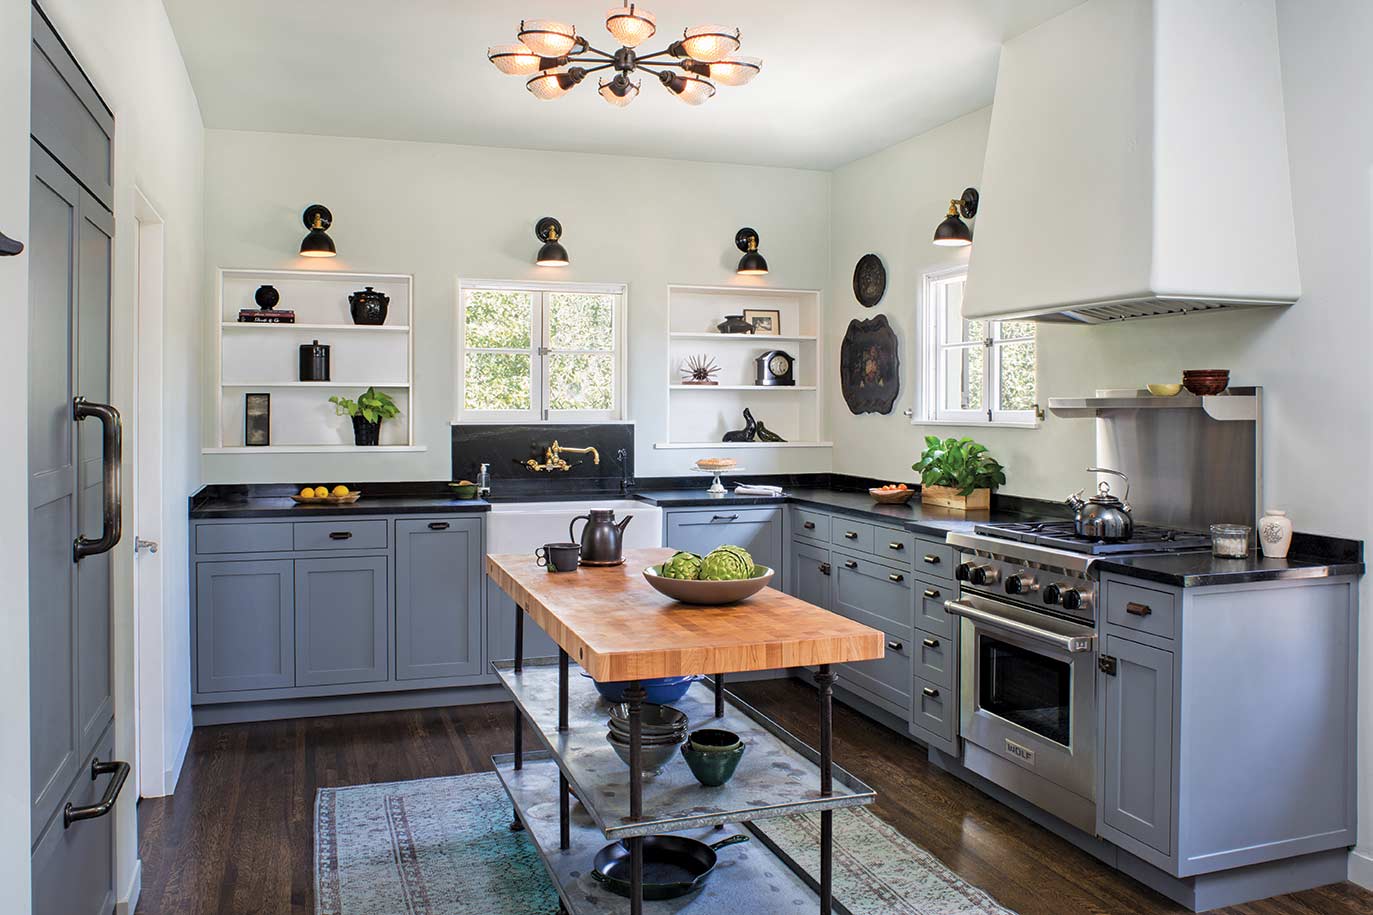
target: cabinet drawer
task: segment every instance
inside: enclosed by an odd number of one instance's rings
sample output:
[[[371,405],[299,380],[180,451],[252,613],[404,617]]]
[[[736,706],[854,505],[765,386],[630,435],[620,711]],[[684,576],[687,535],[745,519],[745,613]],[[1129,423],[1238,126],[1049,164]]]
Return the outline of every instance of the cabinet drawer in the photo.
[[[200,523],[195,526],[195,551],[200,554],[243,553],[289,551],[293,548],[292,524],[287,522],[238,524],[220,523]]]
[[[909,573],[874,561],[835,551],[831,559],[835,612],[875,628],[909,639],[913,631],[912,577]]]
[[[873,527],[873,554],[880,558],[899,563],[910,569],[915,561],[916,542],[913,535],[907,532],[880,527]]]
[[[831,519],[830,539],[833,544],[868,553],[873,552],[874,534],[874,526],[840,516]]]
[[[795,537],[801,537],[825,542],[829,541],[831,519],[828,515],[804,509],[796,508],[793,512],[793,533]]]
[[[954,685],[954,665],[957,654],[954,638],[938,636],[921,631],[917,631],[911,647],[914,663],[914,672],[916,677],[928,681],[941,689],[952,689]]]
[[[1107,579],[1105,592],[1107,621],[1112,624],[1169,639],[1175,638],[1175,599],[1172,593],[1145,587],[1115,579]]]
[[[911,705],[912,666],[911,645],[905,636],[887,633],[885,654],[883,658],[845,664],[841,667],[841,682],[866,698],[878,700],[878,704],[904,720],[909,718]]]
[[[914,567],[925,574],[952,580],[956,563],[954,549],[945,542],[914,537],[914,548],[915,556]]]
[[[944,601],[958,598],[957,589],[942,581],[920,576],[915,579],[914,586],[916,588],[914,622],[917,627],[929,633],[951,639],[956,631],[956,619],[944,609]]]
[[[953,741],[958,712],[955,690],[915,676],[913,680],[912,700],[913,704],[912,723],[945,742]]]
[[[388,521],[379,519],[326,522],[294,522],[294,548],[298,550],[385,550],[388,545]]]

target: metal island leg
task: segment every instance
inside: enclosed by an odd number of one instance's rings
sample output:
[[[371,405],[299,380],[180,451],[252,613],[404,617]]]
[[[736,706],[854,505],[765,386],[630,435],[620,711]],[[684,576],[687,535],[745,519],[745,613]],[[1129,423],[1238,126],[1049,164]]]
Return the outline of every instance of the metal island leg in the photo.
[[[523,717],[517,702],[513,714],[513,768],[518,771],[522,769],[523,759]],[[520,674],[523,670],[523,637],[524,609],[517,604],[515,616],[514,674]],[[512,821],[510,825],[510,831],[521,831],[524,827],[519,817],[517,808],[512,804]]]
[[[820,709],[820,784],[822,795],[831,795],[833,791],[832,730],[832,688],[836,678],[829,664],[820,666],[814,677],[818,690]],[[821,859],[820,898],[820,915],[832,915],[832,891],[833,811],[823,810],[821,816],[820,855]]]
[[[623,694],[628,707],[630,735],[630,820],[640,820],[643,814],[642,733],[642,704],[647,695],[639,680],[633,680]],[[626,840],[631,856],[630,915],[643,915],[643,837],[634,837]]]
[[[558,732],[565,733],[569,728],[569,657],[566,651],[560,648],[559,653],[559,715]],[[559,783],[560,850],[570,849],[570,797],[569,784],[566,774],[559,769]]]
[[[724,695],[723,691],[724,681],[724,673],[718,673],[713,676],[714,698],[714,717],[718,718],[722,718],[724,714]]]

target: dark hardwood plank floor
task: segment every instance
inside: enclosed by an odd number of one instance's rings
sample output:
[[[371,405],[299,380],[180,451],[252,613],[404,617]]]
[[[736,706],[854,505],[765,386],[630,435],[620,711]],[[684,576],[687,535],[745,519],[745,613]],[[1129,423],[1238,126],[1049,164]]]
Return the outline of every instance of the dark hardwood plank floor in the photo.
[[[150,915],[313,915],[313,801],[317,787],[392,781],[489,770],[489,755],[509,751],[511,706],[492,704],[413,711],[200,728],[196,730],[175,797],[143,801],[139,808],[143,885],[137,913]],[[840,705],[836,709],[836,760],[877,789],[875,812],[964,877],[1022,915],[1154,915],[1186,911],[926,762],[921,748]],[[1373,894],[1346,883],[1220,911],[1228,915],[1373,915]],[[739,684],[738,692],[809,743],[818,738],[813,689],[794,680]],[[540,913],[491,913],[495,915],[544,915]]]

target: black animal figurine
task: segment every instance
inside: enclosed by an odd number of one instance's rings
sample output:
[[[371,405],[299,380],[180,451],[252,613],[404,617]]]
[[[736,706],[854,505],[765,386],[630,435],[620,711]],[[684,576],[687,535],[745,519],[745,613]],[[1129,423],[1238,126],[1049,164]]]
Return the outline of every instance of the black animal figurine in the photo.
[[[748,408],[744,408],[743,415],[746,425],[742,430],[730,431],[725,433],[722,439],[723,442],[753,442],[758,429],[758,425]]]
[[[755,431],[756,441],[763,442],[785,442],[786,440],[778,434],[767,429],[762,421],[757,421]]]

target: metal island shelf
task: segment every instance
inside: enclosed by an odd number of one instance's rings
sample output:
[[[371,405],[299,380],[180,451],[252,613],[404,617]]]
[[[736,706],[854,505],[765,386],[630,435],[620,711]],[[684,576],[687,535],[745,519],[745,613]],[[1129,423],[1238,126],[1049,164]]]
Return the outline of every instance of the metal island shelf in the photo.
[[[551,574],[524,555],[488,556],[487,572],[516,602],[515,659],[492,665],[515,703],[513,752],[492,758],[512,802],[516,824],[527,829],[568,913],[720,912],[728,908],[758,915],[816,910],[832,914],[832,810],[873,802],[874,791],[832,762],[832,664],[882,657],[884,634],[768,588],[743,605],[692,608],[662,596],[647,584],[639,570],[671,555],[671,549],[629,550],[626,565]],[[636,764],[627,768],[605,740],[606,706],[586,677],[571,678],[572,660],[598,681],[627,681],[631,761],[641,756],[642,679],[710,673],[714,685],[695,684],[675,705],[696,725],[706,720],[740,734],[749,749],[734,779],[717,789],[699,786],[684,765],[670,763],[658,776],[645,777]],[[819,880],[764,842],[749,843],[725,854],[703,889],[674,900],[643,901],[643,836],[676,832],[710,841],[728,824],[819,811],[821,823]],[[817,667],[821,747],[814,750],[723,689],[724,673],[801,666]],[[606,841],[622,840],[631,854],[631,891],[628,899],[610,893],[591,877],[593,858]],[[559,657],[524,661],[523,626],[527,615],[559,644]],[[522,743],[527,720],[542,747],[527,752]]]

